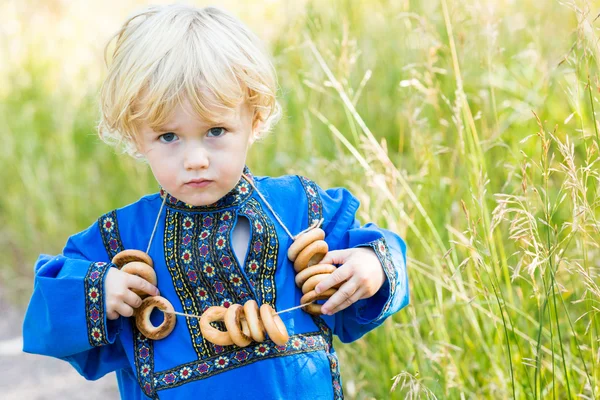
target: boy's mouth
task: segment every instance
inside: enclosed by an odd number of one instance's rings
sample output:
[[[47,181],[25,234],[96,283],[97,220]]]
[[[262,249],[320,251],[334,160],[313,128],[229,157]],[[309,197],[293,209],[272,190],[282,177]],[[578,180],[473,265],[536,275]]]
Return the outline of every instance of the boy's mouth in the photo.
[[[185,183],[186,186],[194,187],[199,188],[205,187],[209,185],[209,184],[213,182],[211,180],[199,179],[194,179]]]

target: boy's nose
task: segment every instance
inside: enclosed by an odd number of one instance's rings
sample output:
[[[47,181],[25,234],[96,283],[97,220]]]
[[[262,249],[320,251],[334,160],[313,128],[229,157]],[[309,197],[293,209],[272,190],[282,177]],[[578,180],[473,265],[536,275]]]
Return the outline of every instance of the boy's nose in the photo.
[[[185,151],[184,162],[184,167],[186,170],[190,170],[207,168],[209,165],[209,160],[208,153],[205,149],[200,146],[193,146]]]

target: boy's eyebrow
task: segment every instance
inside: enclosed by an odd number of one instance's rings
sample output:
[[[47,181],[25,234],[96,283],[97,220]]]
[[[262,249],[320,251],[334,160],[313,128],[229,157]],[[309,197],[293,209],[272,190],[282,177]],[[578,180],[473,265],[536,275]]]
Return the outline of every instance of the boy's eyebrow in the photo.
[[[156,130],[162,131],[169,130],[177,130],[178,128],[178,126],[176,125],[171,125],[165,124],[167,125],[163,125],[156,127]]]
[[[166,125],[157,126],[154,131],[175,131],[179,129],[179,126],[175,124],[174,125],[170,125],[166,124]],[[227,126],[231,126],[233,125],[229,122],[219,120],[221,121],[216,121],[203,124],[207,127]]]

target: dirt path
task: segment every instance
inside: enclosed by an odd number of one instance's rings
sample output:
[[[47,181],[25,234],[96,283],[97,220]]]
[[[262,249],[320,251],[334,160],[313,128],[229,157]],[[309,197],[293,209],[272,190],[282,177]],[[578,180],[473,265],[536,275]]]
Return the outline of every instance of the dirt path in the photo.
[[[0,393],[3,400],[36,400],[47,399],[82,400],[119,399],[114,372],[94,382],[87,381],[82,377],[67,363],[61,360],[22,353],[22,329],[23,311],[10,305],[0,297]]]

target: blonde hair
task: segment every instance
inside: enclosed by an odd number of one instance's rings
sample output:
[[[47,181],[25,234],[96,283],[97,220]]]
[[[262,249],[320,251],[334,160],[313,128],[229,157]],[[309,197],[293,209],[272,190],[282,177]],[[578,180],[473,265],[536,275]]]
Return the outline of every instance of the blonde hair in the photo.
[[[144,120],[153,128],[163,125],[168,119],[176,106],[186,99],[190,102],[194,111],[203,119],[212,124],[220,118],[210,108],[231,109],[246,101],[254,110],[253,124],[257,138],[263,136],[275,124],[282,111],[276,99],[277,84],[275,70],[260,40],[238,20],[226,12],[214,7],[199,8],[175,4],[164,6],[151,7],[130,17],[108,43],[105,50],[106,63],[109,69],[100,94],[101,119],[98,128],[98,135],[106,142],[112,145],[119,145],[130,155],[138,155],[138,124]],[[110,63],[107,56],[109,46],[116,37],[116,41]]]

